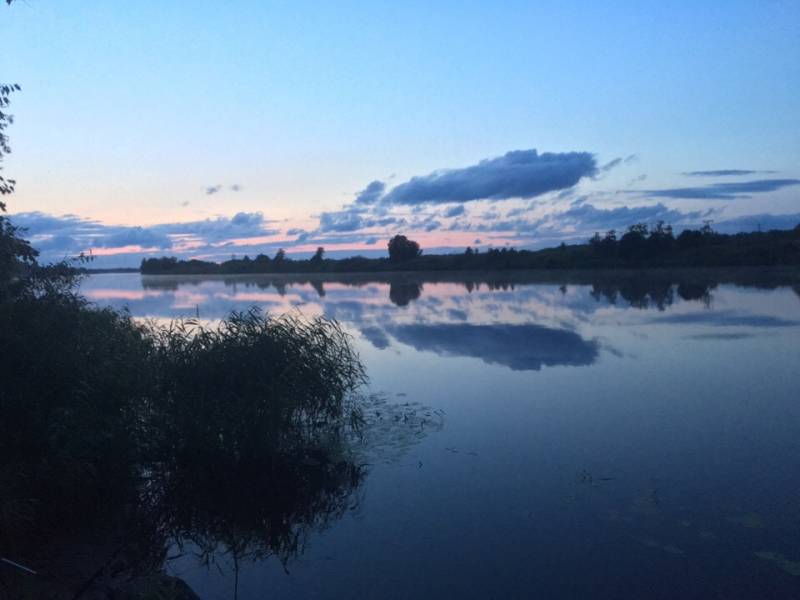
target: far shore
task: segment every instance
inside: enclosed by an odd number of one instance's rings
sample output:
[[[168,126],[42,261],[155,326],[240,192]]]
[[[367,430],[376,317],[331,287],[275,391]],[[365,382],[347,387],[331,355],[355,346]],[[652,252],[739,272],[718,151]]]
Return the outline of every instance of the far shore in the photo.
[[[572,269],[519,269],[463,271],[459,270],[423,270],[359,272],[309,272],[198,274],[141,274],[142,280],[155,282],[160,281],[252,280],[295,282],[314,281],[366,283],[374,282],[405,281],[421,283],[483,281],[512,281],[520,283],[583,283],[641,276],[646,278],[693,280],[714,280],[721,283],[742,281],[753,282],[779,281],[783,283],[800,283],[800,266],[769,266],[765,267],[659,267]],[[85,269],[86,274],[141,273],[140,269]]]

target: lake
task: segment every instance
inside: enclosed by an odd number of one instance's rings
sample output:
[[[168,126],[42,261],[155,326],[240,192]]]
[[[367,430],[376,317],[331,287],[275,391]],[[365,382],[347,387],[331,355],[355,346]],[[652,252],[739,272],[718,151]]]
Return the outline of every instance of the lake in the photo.
[[[81,289],[95,303],[128,309],[135,316],[167,321],[184,316],[210,322],[255,305],[273,314],[289,312],[336,319],[352,336],[370,379],[368,391],[394,403],[424,407],[440,421],[424,433],[374,457],[353,508],[309,537],[302,555],[283,566],[276,558],[234,560],[221,551],[210,565],[201,564],[186,546],[168,558],[167,571],[183,579],[203,598],[440,598],[799,598],[800,588],[800,288],[764,277],[686,273],[651,276],[633,273],[593,275],[394,275],[202,278],[105,274],[88,276]]]

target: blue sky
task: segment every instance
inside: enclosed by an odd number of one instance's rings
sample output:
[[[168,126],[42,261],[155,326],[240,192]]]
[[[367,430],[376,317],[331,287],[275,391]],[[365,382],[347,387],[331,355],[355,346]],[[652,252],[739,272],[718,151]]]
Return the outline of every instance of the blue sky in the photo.
[[[221,257],[285,248],[302,252],[319,243],[344,254],[378,252],[394,232],[416,235],[427,248],[459,247],[475,242],[533,247],[580,239],[595,228],[624,227],[631,216],[691,225],[710,217],[723,228],[746,228],[763,221],[782,225],[800,216],[800,2],[782,0],[682,2],[439,2],[435,3],[173,2],[99,3],[27,0],[0,9],[0,30],[6,51],[0,59],[2,79],[24,87],[13,99],[12,153],[3,170],[20,182],[8,208],[53,258],[93,247],[106,263],[129,264],[150,253]],[[372,202],[355,202],[373,181],[380,190]],[[508,170],[508,156],[526,156],[525,166]],[[593,160],[576,171],[570,156]]]

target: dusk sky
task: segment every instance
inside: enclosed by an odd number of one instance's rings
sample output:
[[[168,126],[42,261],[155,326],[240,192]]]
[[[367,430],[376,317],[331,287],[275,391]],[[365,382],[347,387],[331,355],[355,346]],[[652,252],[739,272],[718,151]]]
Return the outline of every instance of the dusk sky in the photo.
[[[664,220],[679,229],[712,220],[720,231],[794,227],[800,220],[800,5],[796,0],[648,2],[371,2],[95,2],[27,0],[0,7],[1,80],[23,86],[12,98],[11,154],[3,165],[4,175],[17,179],[17,192],[6,200],[14,223],[25,227],[45,259],[55,260],[91,249],[100,266],[136,266],[143,256],[172,255],[218,260],[285,249],[301,256],[322,244],[331,256],[385,253],[387,239],[398,232],[418,240],[426,251],[462,251],[466,245],[532,247],[585,241],[593,232]]]

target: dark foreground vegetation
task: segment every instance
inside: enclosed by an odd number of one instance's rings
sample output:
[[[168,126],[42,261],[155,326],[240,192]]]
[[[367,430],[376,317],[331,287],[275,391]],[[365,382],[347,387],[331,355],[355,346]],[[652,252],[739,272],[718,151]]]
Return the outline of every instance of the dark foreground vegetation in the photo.
[[[469,248],[462,254],[423,255],[417,243],[397,235],[389,241],[389,258],[369,258],[358,256],[337,260],[324,258],[324,248],[319,248],[314,256],[307,260],[289,259],[282,249],[272,258],[261,253],[252,259],[248,256],[219,263],[196,260],[182,260],[172,257],[143,259],[140,269],[143,274],[245,274],[378,272],[401,271],[493,271],[521,269],[592,269],[763,266],[800,265],[800,224],[792,230],[777,230],[728,235],[715,232],[708,224],[697,230],[688,229],[675,236],[670,226],[660,223],[652,227],[640,222],[619,236],[616,231],[595,235],[587,244],[567,245],[536,251],[509,248],[493,249],[483,252]]]
[[[187,320],[164,326],[136,321],[126,314],[93,306],[75,291],[76,271],[68,265],[40,266],[33,251],[0,213],[3,269],[0,283],[0,537],[0,598],[192,598],[184,583],[162,574],[167,556],[188,549],[209,565],[226,556],[232,563],[274,555],[285,565],[302,551],[309,535],[358,505],[358,489],[366,475],[367,452],[382,441],[375,436],[388,426],[387,439],[419,436],[433,421],[410,405],[374,408],[376,400],[357,394],[366,374],[346,335],[333,320],[265,316],[256,310],[233,314],[213,328]]]
[[[274,555],[285,565],[302,551],[310,532],[327,524],[358,504],[358,489],[366,474],[365,452],[381,442],[375,435],[387,427],[382,421],[392,415],[393,441],[402,425],[418,437],[428,421],[410,405],[374,408],[375,400],[357,394],[366,374],[347,336],[333,320],[265,316],[256,310],[234,313],[213,328],[188,320],[164,326],[136,321],[127,314],[96,307],[76,292],[78,271],[73,264],[40,265],[35,250],[4,215],[5,205],[0,201],[0,557],[0,598],[195,598],[185,583],[164,574],[165,561],[185,548],[208,564],[225,555],[237,568],[240,560]],[[13,193],[14,181],[0,178],[1,195]],[[1,109],[16,88],[0,87]],[[0,134],[11,119],[0,111]],[[0,156],[9,150],[3,133]]]

